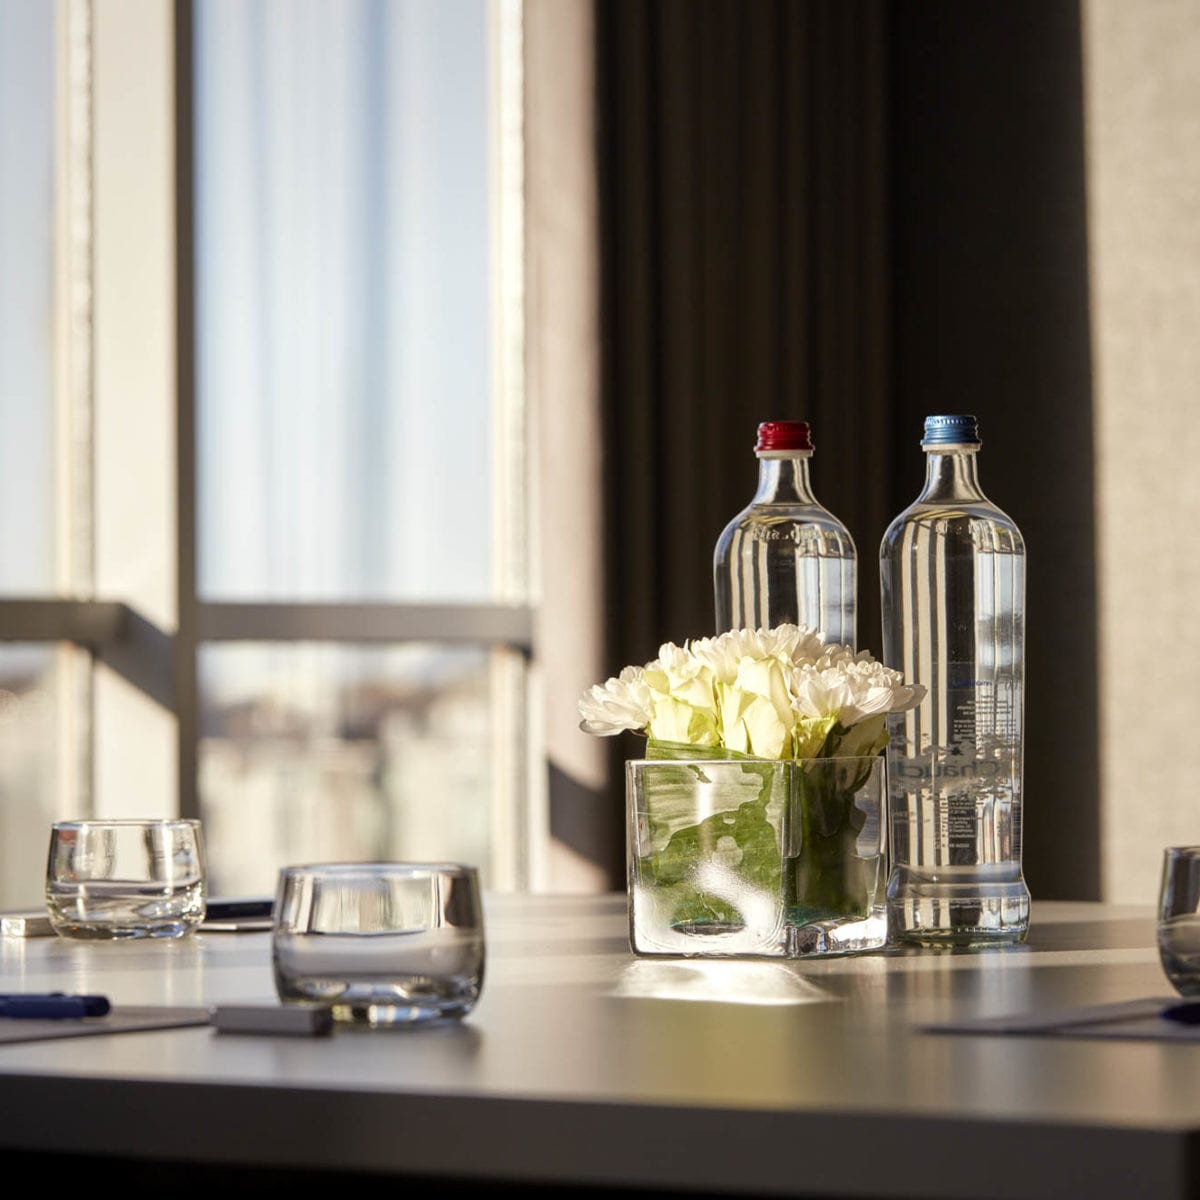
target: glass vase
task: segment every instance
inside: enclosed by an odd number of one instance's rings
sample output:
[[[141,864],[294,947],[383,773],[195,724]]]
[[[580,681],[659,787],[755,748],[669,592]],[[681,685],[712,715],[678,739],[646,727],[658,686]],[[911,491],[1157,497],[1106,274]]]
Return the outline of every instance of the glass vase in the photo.
[[[632,760],[627,763],[628,869],[631,949],[638,955],[695,957],[728,956],[799,958],[857,952],[883,947],[887,939],[883,841],[884,765],[881,757],[781,760],[725,757],[707,758],[692,752],[685,758]]]
[[[784,897],[790,957],[869,950],[883,946],[887,941],[885,838],[885,768],[882,756],[792,760],[789,764],[790,800],[784,859]]]

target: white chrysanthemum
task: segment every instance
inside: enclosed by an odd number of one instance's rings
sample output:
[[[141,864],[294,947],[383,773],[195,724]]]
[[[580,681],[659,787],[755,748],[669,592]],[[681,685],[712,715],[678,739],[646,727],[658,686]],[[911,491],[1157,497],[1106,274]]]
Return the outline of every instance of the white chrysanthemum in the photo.
[[[851,645],[836,643],[828,643],[820,646],[815,654],[805,661],[809,662],[819,670],[832,668],[870,658],[870,654],[866,651],[856,652]],[[804,665],[804,661],[797,664]]]
[[[848,727],[869,716],[908,709],[918,702],[923,691],[904,686],[902,674],[872,660],[860,660],[843,666],[851,695],[851,703],[841,719],[841,723]]]
[[[713,637],[693,640],[687,645],[691,655],[711,668],[716,681],[723,684],[735,683],[741,664],[748,660],[755,662],[773,659],[793,665],[816,659],[823,647],[819,632],[809,627],[785,624],[769,629],[734,629]]]
[[[618,677],[611,678],[602,685],[595,685],[585,692],[579,702],[579,710],[582,717],[580,728],[585,732],[600,736],[612,736],[628,730],[644,731],[651,721],[653,710],[651,690],[644,680],[644,668],[630,666],[623,669]]]
[[[818,659],[828,647],[824,644],[820,631],[812,627],[789,624],[783,624],[772,629],[758,631],[762,634],[765,651],[773,656],[797,665]]]
[[[723,684],[732,684],[736,679],[740,663],[746,659],[759,660],[766,656],[759,631],[745,630],[732,630],[714,637],[694,640],[689,643],[689,649],[694,659],[706,665],[711,671],[716,681]]]
[[[806,664],[798,668],[792,683],[796,713],[805,718],[836,716],[840,725],[847,729],[872,716],[914,708],[924,694],[924,687],[904,685],[901,673],[884,666],[865,652],[836,653],[823,657],[818,665]]]
[[[812,719],[831,717],[838,717],[851,701],[851,695],[846,676],[840,666],[820,666],[806,662],[794,670],[791,683],[794,710],[801,718]]]

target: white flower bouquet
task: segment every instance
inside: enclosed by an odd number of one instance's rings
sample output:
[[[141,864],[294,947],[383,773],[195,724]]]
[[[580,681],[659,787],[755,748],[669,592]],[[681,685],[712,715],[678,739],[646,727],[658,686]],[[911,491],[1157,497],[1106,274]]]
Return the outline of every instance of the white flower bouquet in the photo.
[[[861,915],[865,887],[848,864],[857,861],[856,841],[871,806],[854,801],[868,779],[880,785],[879,755],[888,742],[887,715],[917,706],[924,694],[923,687],[905,684],[902,675],[849,646],[824,643],[818,630],[784,624],[771,629],[743,630],[661,647],[657,658],[588,689],[579,700],[582,730],[602,737],[629,731],[647,737],[646,759],[689,760],[695,767],[655,775],[657,794],[635,818],[648,824],[650,852],[637,868],[659,887],[672,889],[672,922],[674,926],[732,928],[744,917],[729,891],[696,882],[716,878],[715,862],[736,866],[740,881],[760,896],[780,894],[787,921],[794,926]],[[706,778],[698,760],[743,760],[742,776],[760,776],[761,785],[729,788],[729,806],[700,819],[687,804],[688,780]],[[781,770],[787,797],[780,799]]]
[[[914,708],[924,695],[924,687],[904,684],[902,675],[849,646],[823,643],[818,632],[802,626],[782,625],[770,629],[734,630],[714,637],[661,645],[658,658],[642,667],[626,667],[619,675],[587,690],[579,702],[583,731],[607,737],[629,730],[646,735],[653,748],[716,749],[738,755],[776,760],[844,756],[873,756],[887,746],[886,714]]]

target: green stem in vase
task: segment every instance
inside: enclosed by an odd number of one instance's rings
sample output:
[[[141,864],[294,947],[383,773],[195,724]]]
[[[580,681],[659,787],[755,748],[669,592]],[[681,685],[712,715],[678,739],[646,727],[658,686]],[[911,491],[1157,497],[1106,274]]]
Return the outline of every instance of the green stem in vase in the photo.
[[[669,893],[672,927],[739,928],[747,922],[741,908],[741,896],[779,896],[782,879],[781,845],[778,827],[780,807],[775,787],[778,765],[727,752],[651,742],[649,757],[680,762],[677,770],[666,765],[658,769],[650,818],[656,825],[674,809],[691,810],[696,784],[709,782],[703,764],[704,759],[746,758],[740,773],[758,778],[753,798],[714,813],[698,822],[674,829],[664,847],[645,861],[647,877],[653,879],[665,901]],[[774,824],[771,805],[776,799]],[[718,879],[724,886],[714,890]]]
[[[792,773],[793,808],[792,819],[799,823],[799,849],[786,860],[785,887],[789,918],[793,924],[866,915],[867,899],[863,876],[864,862],[857,856],[856,845],[867,815],[855,805],[855,795],[866,777],[845,779],[836,758],[809,765],[794,763]]]

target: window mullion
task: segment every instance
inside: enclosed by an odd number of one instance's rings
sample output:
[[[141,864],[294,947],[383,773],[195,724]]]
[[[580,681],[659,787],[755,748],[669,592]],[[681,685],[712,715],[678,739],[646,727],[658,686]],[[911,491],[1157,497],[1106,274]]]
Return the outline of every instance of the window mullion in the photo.
[[[120,0],[92,0],[92,295],[94,494],[94,594],[123,601],[153,628],[173,636],[177,626],[176,563],[177,557],[176,368],[174,5],[131,5]],[[104,661],[94,671],[95,808],[99,815],[173,815],[179,810],[177,722],[174,714]]]

